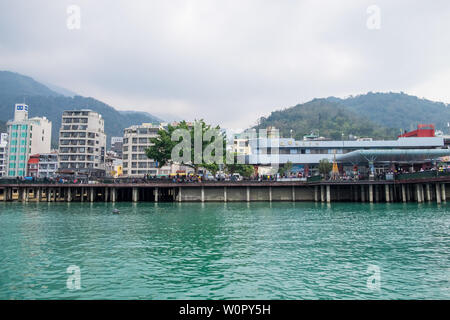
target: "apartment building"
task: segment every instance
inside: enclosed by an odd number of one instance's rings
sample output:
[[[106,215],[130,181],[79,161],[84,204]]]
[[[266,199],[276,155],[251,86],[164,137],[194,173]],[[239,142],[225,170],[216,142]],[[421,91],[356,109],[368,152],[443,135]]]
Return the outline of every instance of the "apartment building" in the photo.
[[[143,176],[147,174],[154,175],[158,174],[158,163],[152,159],[147,158],[145,151],[151,144],[150,142],[150,138],[158,136],[158,131],[164,127],[160,124],[144,123],[140,125],[135,125],[125,129],[124,131],[122,155],[123,161],[123,176],[134,177]]]
[[[104,176],[105,170],[106,135],[104,129],[104,120],[100,114],[91,110],[85,109],[79,110],[63,111],[59,140],[59,169],[61,173],[74,174],[85,174],[91,176]]]
[[[123,137],[111,137],[111,151],[112,151],[116,154],[118,158],[122,158],[123,141]]]
[[[15,107],[14,119],[7,122],[9,142],[7,152],[6,163],[7,161],[6,175],[12,177],[21,177],[26,175],[26,172],[28,159],[31,154],[42,153],[50,153],[51,147],[51,136],[52,126],[51,121],[44,117],[40,117],[28,118],[28,106],[24,104],[16,104]]]
[[[5,133],[1,133],[0,136],[0,177],[4,177],[6,174],[5,170],[6,164],[7,151],[7,147],[8,135]]]
[[[52,178],[57,175],[58,165],[58,156],[57,152],[51,152],[53,153],[31,155],[28,161],[27,172],[27,176],[39,178]]]

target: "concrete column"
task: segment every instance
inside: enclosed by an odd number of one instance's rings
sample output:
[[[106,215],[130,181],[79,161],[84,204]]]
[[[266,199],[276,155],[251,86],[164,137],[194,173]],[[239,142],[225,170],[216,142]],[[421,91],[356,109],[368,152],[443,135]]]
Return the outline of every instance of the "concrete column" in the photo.
[[[416,191],[416,198],[418,203],[421,203],[422,201],[422,197],[420,187],[420,185],[418,184],[415,185]]]
[[[80,200],[82,202],[84,202],[84,187],[81,187],[81,191]]]
[[[411,201],[411,188],[410,184],[407,184],[406,187],[407,195],[406,193],[406,198],[407,202]]]
[[[67,189],[67,202],[72,202],[72,190],[69,186]]]
[[[439,205],[441,202],[441,194],[440,185],[441,184],[437,183],[435,185],[436,199],[436,201]]]
[[[36,187],[36,191],[35,196],[37,202],[40,202],[42,200],[41,189],[39,186],[37,189]]]
[[[109,189],[110,188],[106,187],[104,189],[104,201],[107,202],[109,201]]]
[[[182,188],[180,187],[178,187],[178,202],[182,202]]]
[[[51,188],[47,188],[46,191],[46,198],[47,202],[51,202],[52,192]]]
[[[269,201],[272,202],[272,188],[273,187],[269,186]]]
[[[330,203],[331,201],[331,186],[328,184],[326,187],[326,192],[327,202]]]
[[[204,190],[204,186],[202,186],[201,189],[201,202],[204,202],[205,200]]]
[[[223,192],[225,192],[223,194],[224,198],[224,202],[227,202],[227,188],[225,185],[224,188]]]
[[[90,202],[94,202],[94,189],[92,186],[89,191],[89,200]]]
[[[321,202],[325,202],[325,189],[324,185],[322,185],[320,186],[321,192]]]
[[[369,202],[372,203],[374,202],[373,191],[373,186],[371,183],[369,186]]]
[[[425,200],[425,194],[423,184],[418,185],[420,186],[421,198],[422,202],[426,201]]]
[[[248,185],[246,188],[246,201],[249,202],[250,202],[250,189]]]
[[[156,187],[154,191],[154,201],[157,202],[158,202],[159,195],[158,194],[158,187]],[[203,186],[202,189],[203,191]],[[202,193],[203,195],[203,192]]]
[[[315,202],[318,202],[319,201],[318,186],[314,186],[314,198]]]
[[[361,202],[366,202],[365,191],[365,186],[363,185],[360,186],[361,192]]]
[[[133,187],[132,190],[132,202],[138,202],[138,189],[137,187]]]
[[[380,187],[379,185],[375,185],[375,201],[378,202],[380,201],[380,196],[379,187]]]
[[[353,186],[353,200],[356,202],[358,202],[358,188],[357,186]]]
[[[3,201],[6,202],[8,197],[8,192],[7,188],[4,188],[3,191]]]
[[[446,187],[444,183],[442,183],[440,187],[441,191],[441,200],[442,202],[446,202]]]
[[[430,184],[428,182],[426,185],[426,199],[429,203],[431,200]]]
[[[385,194],[386,202],[390,202],[390,194],[389,185],[387,184],[385,184]]]
[[[295,186],[292,186],[292,201],[295,202],[296,201]]]
[[[401,186],[402,197],[402,201],[405,203],[407,202],[406,193],[405,186],[403,183]]]
[[[27,186],[24,190],[24,201],[27,202],[29,201],[29,191],[30,191],[28,187]]]
[[[111,200],[114,204],[116,202],[117,192],[116,188],[112,188],[111,191]]]

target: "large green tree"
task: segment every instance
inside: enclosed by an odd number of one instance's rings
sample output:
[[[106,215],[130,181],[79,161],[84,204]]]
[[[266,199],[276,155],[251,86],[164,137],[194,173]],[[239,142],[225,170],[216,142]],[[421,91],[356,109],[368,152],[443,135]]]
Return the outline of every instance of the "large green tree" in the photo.
[[[180,122],[177,126],[168,125],[167,130],[163,129],[158,131],[158,136],[150,139],[152,145],[145,151],[148,157],[157,161],[159,167],[169,164],[173,162],[172,155],[174,148],[178,148],[178,155],[182,160],[177,162],[194,169],[197,174],[199,168],[204,168],[215,174],[219,169],[219,163],[213,161],[209,161],[203,156],[205,152],[210,152],[211,156],[216,157],[215,149],[208,149],[216,142],[220,144],[222,149],[223,155],[217,155],[223,164],[225,158],[226,140],[220,130],[220,126],[213,127],[202,120],[197,120],[194,125],[190,125],[185,121]],[[202,152],[196,152],[195,140],[198,143],[197,147]],[[187,148],[179,148],[182,142]],[[197,131],[194,130],[197,124]],[[201,140],[198,139],[201,134]]]

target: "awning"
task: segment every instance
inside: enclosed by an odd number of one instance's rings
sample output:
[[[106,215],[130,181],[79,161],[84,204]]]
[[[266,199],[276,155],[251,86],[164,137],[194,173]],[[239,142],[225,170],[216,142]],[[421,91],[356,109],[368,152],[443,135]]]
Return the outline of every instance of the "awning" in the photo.
[[[356,163],[379,162],[406,162],[410,163],[419,162],[423,162],[429,160],[435,160],[445,156],[450,156],[450,149],[394,149],[396,150],[388,149],[385,150],[382,149],[378,150],[359,150],[336,156],[336,160],[341,163],[351,163],[356,164]]]

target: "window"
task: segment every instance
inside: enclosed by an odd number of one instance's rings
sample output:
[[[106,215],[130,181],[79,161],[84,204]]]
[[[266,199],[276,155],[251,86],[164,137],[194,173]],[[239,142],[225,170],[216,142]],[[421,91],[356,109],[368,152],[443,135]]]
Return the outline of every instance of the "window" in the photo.
[[[22,145],[26,145],[26,140],[21,140],[20,144]]]
[[[22,125],[22,130],[27,130],[27,125]]]
[[[16,156],[15,155],[11,155],[9,159],[11,161],[15,161],[16,160]]]
[[[15,176],[15,170],[10,170],[9,172],[9,176]]]
[[[20,153],[25,153],[26,152],[26,148],[25,147],[21,147],[20,149]]]
[[[27,136],[27,132],[22,132],[21,135],[22,138],[26,138]]]
[[[9,166],[9,168],[16,168],[16,164],[14,163],[10,163]]]

